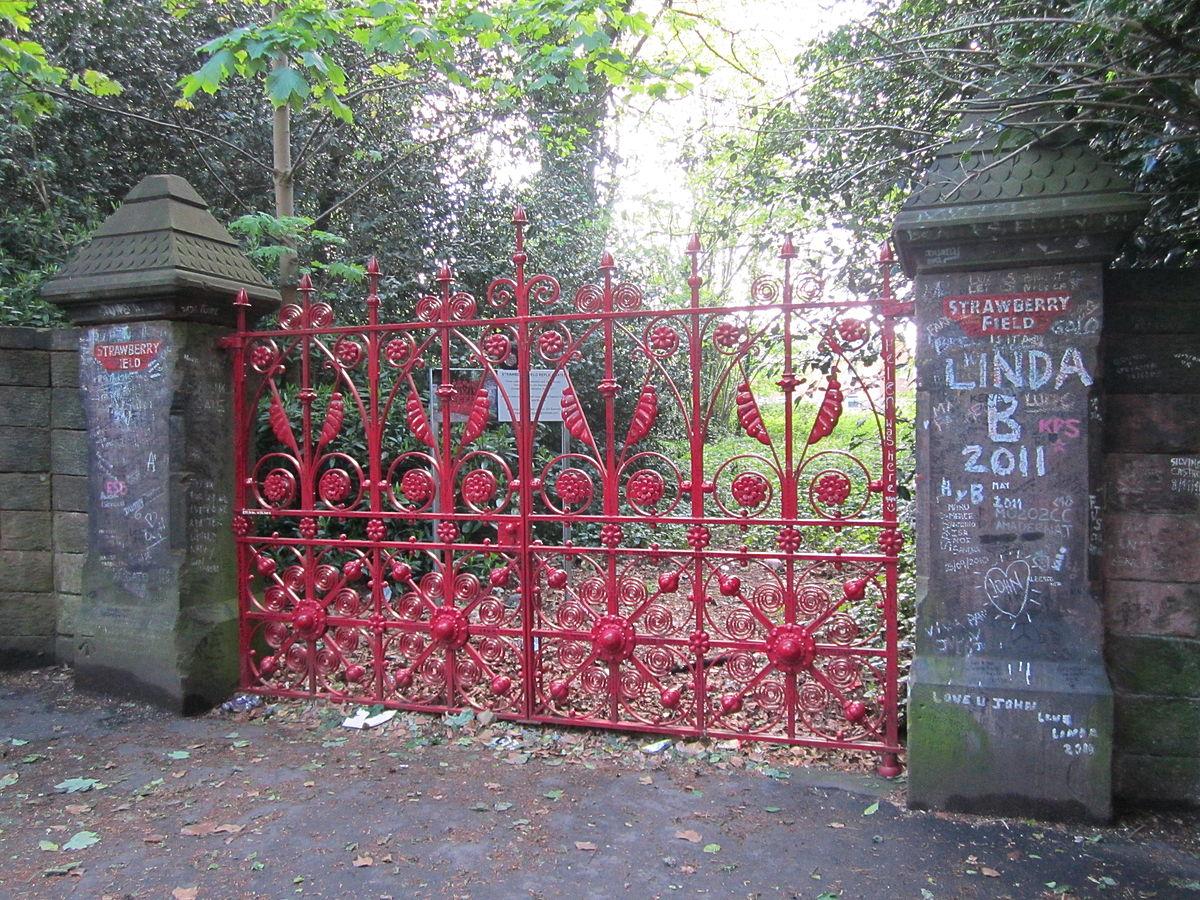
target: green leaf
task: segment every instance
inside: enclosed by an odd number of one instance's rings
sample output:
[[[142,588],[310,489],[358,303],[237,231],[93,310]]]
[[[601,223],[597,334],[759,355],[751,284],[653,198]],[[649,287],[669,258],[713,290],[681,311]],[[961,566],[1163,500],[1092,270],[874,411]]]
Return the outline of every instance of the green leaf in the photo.
[[[497,31],[481,31],[477,37],[478,44],[485,49],[491,49],[501,40],[501,36]]]
[[[141,797],[146,796],[153,792],[158,787],[164,784],[164,779],[160,778],[151,781],[141,787],[135,791],[135,795]]]
[[[185,750],[174,750],[169,752],[165,755],[170,759],[175,760],[184,760],[189,759],[191,755],[189,751]]]
[[[543,796],[548,799],[555,801],[559,800],[564,795],[564,790],[560,789],[554,789],[544,793]]]
[[[62,845],[62,849],[66,851],[86,849],[100,841],[100,837],[97,833],[90,831],[80,831],[71,837],[67,842]]]
[[[180,82],[185,100],[199,91],[209,94],[215,94],[225,79],[234,72],[235,60],[231,51],[227,49],[222,49],[213,54],[197,71],[184,77]]]
[[[474,712],[470,707],[455,714],[446,714],[444,718],[445,723],[452,728],[460,728],[465,726],[471,722],[474,718]]]
[[[777,813],[781,812],[781,807],[775,806],[767,806],[763,809],[769,813]]]
[[[113,96],[122,93],[123,87],[119,82],[100,72],[90,69],[85,69],[82,75],[82,81],[85,88],[95,96]]]
[[[880,806],[879,801],[876,801],[863,810],[862,816],[869,816],[874,815],[878,811]]]
[[[18,781],[19,777],[16,772],[10,772],[0,776],[0,790],[12,785]]]
[[[94,779],[88,778],[76,777],[66,779],[54,786],[56,791],[69,794],[80,792],[86,792],[94,789],[98,790],[108,787]]]
[[[51,867],[43,870],[43,876],[47,877],[56,876],[64,876],[69,874],[73,869],[77,868],[81,865],[78,861],[74,861],[58,866]]]
[[[39,849],[43,851],[52,852],[58,852],[60,848],[58,844],[47,840],[41,840],[39,843]]]
[[[705,854],[717,854],[721,849],[721,845],[717,843],[707,843],[702,849]]]
[[[323,74],[327,74],[329,70],[323,57],[319,53],[312,51],[307,51],[301,54],[301,58],[305,65]]]
[[[347,124],[353,124],[354,120],[354,115],[352,109],[342,101],[332,92],[327,92],[321,96],[320,106],[328,110],[334,115],[334,117]]]
[[[290,105],[296,106],[303,102],[310,94],[311,90],[309,85],[300,72],[290,67],[273,68],[266,80],[266,87],[267,93],[274,106],[279,107]]]

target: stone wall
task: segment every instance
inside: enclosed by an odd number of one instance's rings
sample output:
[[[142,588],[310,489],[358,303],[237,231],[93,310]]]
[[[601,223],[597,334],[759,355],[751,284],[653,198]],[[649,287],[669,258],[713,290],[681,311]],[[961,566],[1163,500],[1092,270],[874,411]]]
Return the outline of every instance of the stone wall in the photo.
[[[78,330],[72,329],[0,328],[0,573],[0,666],[20,666],[73,659],[73,622],[79,607],[83,559],[87,543],[87,506],[86,444],[78,382]]]
[[[1106,488],[1104,527],[1104,562],[1108,666],[1115,693],[1114,791],[1118,796],[1143,800],[1200,802],[1200,375],[1200,272],[1109,272],[1106,285],[1105,372],[1106,439],[1105,444]]]

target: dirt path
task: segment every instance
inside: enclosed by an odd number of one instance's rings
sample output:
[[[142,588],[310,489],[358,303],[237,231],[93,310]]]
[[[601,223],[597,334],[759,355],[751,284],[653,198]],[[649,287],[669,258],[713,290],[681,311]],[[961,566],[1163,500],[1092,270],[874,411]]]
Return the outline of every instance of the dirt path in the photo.
[[[430,717],[403,715],[372,731],[340,728],[344,711],[295,703],[240,714],[181,719],[133,706],[72,694],[68,672],[0,675],[0,895],[7,897],[397,897],[419,896],[650,897],[684,895],[875,898],[1200,897],[1200,845],[1196,814],[1142,815],[1105,830],[909,812],[902,807],[902,789],[863,773],[783,766],[734,747],[674,747],[647,754],[651,739],[474,722],[455,725]]]

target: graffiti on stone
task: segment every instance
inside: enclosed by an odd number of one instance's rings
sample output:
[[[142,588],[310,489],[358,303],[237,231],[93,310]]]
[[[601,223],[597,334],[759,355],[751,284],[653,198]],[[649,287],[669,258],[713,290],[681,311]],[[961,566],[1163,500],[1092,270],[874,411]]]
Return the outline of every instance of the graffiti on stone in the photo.
[[[960,656],[1019,651],[1052,656],[1071,624],[1063,619],[1071,593],[1086,589],[1089,571],[1089,495],[1091,398],[1097,377],[1098,279],[1043,270],[1013,278],[1010,273],[947,275],[929,282],[917,304],[918,340],[926,343],[917,374],[922,392],[922,427],[931,434],[926,494],[931,506],[928,572],[939,615],[918,637],[934,652]]]

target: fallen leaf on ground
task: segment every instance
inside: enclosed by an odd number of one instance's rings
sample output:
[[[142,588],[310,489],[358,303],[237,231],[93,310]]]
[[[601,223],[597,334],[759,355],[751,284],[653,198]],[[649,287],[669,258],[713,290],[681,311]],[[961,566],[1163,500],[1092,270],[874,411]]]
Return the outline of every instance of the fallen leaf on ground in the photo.
[[[694,830],[689,829],[687,830],[680,830],[675,832],[675,837],[693,843],[699,843],[701,840],[701,835]]]
[[[863,810],[862,816],[870,816],[875,814],[879,809],[879,801],[875,801]]]
[[[177,887],[172,892],[172,896],[173,900],[196,900],[198,893],[198,887]]]
[[[648,785],[653,783],[653,777],[648,775],[644,776],[638,778],[639,783],[644,785]]]
[[[721,849],[721,845],[717,843],[710,843],[705,845],[702,849],[704,853],[713,854],[718,853]]]
[[[841,829],[846,827],[844,823],[836,822],[832,822],[828,824],[828,827],[837,829]]]
[[[583,841],[576,841],[575,844],[576,849],[582,851],[594,851],[598,849],[595,843]]]
[[[79,831],[66,842],[61,846],[64,851],[85,849],[99,842],[100,837],[97,833],[90,831]]]
[[[52,852],[56,852],[60,849],[58,844],[47,840],[41,840],[39,843],[39,849],[43,851]]]
[[[235,834],[239,833],[243,830],[244,826],[235,824],[220,824],[214,829],[214,833],[222,833]]]
[[[980,870],[985,877],[990,877],[995,878],[1001,876],[999,871],[987,866],[982,866]]]
[[[60,866],[56,866],[43,870],[43,876],[47,877],[56,876],[63,876],[71,874],[81,865],[77,860]]]
[[[142,837],[143,843],[154,844],[162,843],[166,840],[166,836],[162,834],[147,834]]]
[[[65,807],[65,811],[71,815],[80,815],[90,811],[92,807],[86,804],[70,804]]]
[[[88,778],[74,777],[76,778],[69,778],[55,785],[55,790],[61,793],[68,793],[86,792],[94,789],[98,790],[108,787],[94,779]]]
[[[200,822],[182,827],[179,834],[186,836],[207,836],[216,833],[217,827],[216,823],[210,822]]]
[[[189,759],[191,755],[189,751],[185,750],[173,750],[166,754],[169,759],[176,760],[182,760]]]
[[[373,866],[374,862],[373,857],[366,855],[354,857],[353,864],[354,867],[368,867]]]

